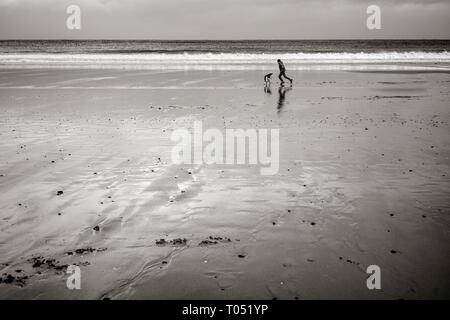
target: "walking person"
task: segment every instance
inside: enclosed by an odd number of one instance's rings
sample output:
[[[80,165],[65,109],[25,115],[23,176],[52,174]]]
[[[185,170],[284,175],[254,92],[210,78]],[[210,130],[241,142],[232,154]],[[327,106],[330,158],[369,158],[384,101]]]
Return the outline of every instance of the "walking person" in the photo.
[[[277,60],[280,72],[278,77],[280,80],[282,85],[283,83],[284,85],[284,81],[282,77],[283,77],[289,80],[292,86],[293,79],[288,77],[286,74],[286,69],[283,63],[279,58],[278,60]]]

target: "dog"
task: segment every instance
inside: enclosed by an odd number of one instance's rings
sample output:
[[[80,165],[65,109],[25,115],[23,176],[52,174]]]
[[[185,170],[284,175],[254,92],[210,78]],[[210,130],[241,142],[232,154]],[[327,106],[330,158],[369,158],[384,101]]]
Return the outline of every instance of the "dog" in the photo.
[[[269,73],[268,75],[267,73],[264,77],[264,81],[265,85],[269,85],[268,84],[270,85],[271,77],[273,73]]]

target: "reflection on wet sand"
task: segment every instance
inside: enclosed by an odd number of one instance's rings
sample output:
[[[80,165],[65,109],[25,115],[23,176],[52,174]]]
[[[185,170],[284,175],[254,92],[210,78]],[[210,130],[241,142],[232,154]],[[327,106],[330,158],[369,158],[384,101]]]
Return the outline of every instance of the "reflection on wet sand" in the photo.
[[[281,112],[281,110],[284,106],[286,102],[286,93],[291,90],[292,90],[292,86],[288,87],[283,87],[285,86],[281,85],[280,86],[278,89],[278,93],[279,95],[277,107],[278,112]]]

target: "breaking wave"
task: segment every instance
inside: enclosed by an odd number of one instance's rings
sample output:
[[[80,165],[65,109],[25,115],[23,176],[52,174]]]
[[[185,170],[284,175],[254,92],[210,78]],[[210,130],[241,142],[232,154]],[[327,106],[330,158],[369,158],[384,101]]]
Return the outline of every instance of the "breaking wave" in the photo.
[[[450,52],[445,51],[441,52],[406,52],[346,53],[285,53],[279,54],[257,53],[174,53],[170,54],[160,53],[107,54],[101,53],[78,54],[18,53],[6,53],[0,54],[0,67],[29,68],[49,67],[54,68],[91,68],[136,69],[158,69],[239,70],[266,69],[276,67],[276,59],[281,59],[287,64],[289,69],[299,70],[308,69],[351,69],[366,68],[373,69],[398,67],[419,68],[446,68],[450,62]]]

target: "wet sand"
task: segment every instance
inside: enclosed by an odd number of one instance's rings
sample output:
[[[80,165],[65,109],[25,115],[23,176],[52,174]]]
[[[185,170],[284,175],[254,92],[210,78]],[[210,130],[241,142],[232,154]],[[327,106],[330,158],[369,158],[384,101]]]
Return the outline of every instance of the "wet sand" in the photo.
[[[450,74],[441,72],[387,72],[299,71],[290,73],[296,79],[293,88],[280,88],[274,80],[270,90],[264,90],[261,71],[157,71],[5,69],[0,71],[0,296],[4,299],[275,299],[407,299],[450,298],[450,160]],[[280,168],[278,176],[261,176],[257,165],[171,165],[171,131],[184,127],[190,128],[195,120],[202,120],[205,128],[280,128]],[[382,274],[382,290],[368,290],[366,286],[366,267],[379,264]],[[81,267],[81,290],[67,290],[65,268],[73,263]]]

